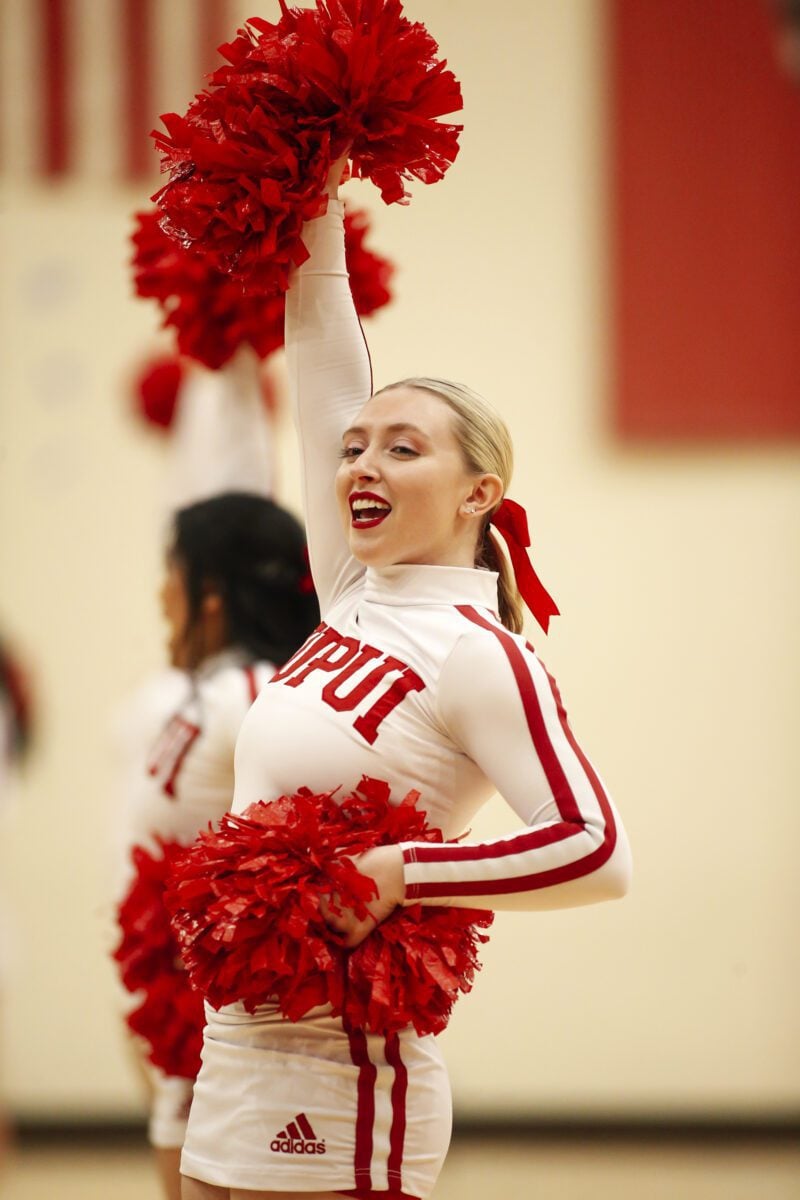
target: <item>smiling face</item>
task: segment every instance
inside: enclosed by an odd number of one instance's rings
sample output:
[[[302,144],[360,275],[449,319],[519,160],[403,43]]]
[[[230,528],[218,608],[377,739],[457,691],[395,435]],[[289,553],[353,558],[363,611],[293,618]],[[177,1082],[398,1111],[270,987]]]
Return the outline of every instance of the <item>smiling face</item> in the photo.
[[[399,386],[372,396],[342,440],[342,462],[336,476],[336,497],[352,554],[366,565],[379,566],[408,563],[473,567],[476,543],[485,512],[499,500],[503,488],[496,476],[477,474],[467,469],[456,434],[456,417],[447,403],[436,395],[415,387]]]

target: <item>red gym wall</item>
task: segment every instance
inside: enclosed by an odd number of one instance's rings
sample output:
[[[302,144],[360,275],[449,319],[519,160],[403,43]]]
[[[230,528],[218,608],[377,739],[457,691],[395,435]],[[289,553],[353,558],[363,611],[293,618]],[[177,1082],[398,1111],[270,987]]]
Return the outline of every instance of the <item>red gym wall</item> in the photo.
[[[781,68],[777,54],[778,22],[769,0],[608,0],[611,72],[613,347],[614,416],[618,434],[628,439],[697,441],[796,438],[800,433],[800,83]]]

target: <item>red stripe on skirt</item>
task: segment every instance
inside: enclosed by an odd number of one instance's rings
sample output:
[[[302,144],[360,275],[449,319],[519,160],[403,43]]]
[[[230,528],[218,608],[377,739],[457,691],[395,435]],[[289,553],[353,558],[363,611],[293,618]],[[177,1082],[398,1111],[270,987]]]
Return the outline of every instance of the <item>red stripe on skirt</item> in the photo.
[[[375,1112],[375,1096],[374,1091],[377,1074],[377,1068],[369,1059],[366,1035],[360,1030],[348,1029],[348,1036],[352,1063],[358,1067],[356,1136],[354,1159],[354,1168],[356,1188],[371,1189],[372,1185],[371,1172],[371,1162],[373,1150],[373,1131]]]
[[[40,74],[44,96],[41,136],[41,170],[46,176],[53,177],[65,174],[69,168],[69,124],[68,111],[69,75],[67,49],[68,0],[39,0],[39,14],[41,69]]]
[[[385,1051],[387,1062],[393,1067],[395,1074],[391,1095],[392,1111],[392,1122],[390,1134],[390,1150],[388,1162],[388,1181],[390,1188],[402,1189],[402,1169],[406,1123],[406,1101],[408,1085],[407,1070],[402,1060],[399,1037],[396,1032],[386,1037]]]

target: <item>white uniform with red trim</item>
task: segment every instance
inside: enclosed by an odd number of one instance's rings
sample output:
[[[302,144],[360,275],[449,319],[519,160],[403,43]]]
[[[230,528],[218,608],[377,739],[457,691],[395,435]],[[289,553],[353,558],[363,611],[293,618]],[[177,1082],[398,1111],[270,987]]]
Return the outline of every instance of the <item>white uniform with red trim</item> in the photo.
[[[271,663],[252,663],[242,650],[228,649],[207,659],[195,673],[171,672],[152,682],[141,694],[151,712],[158,703],[164,707],[156,725],[152,720],[146,735],[142,732],[130,771],[130,783],[124,834],[128,846],[140,845],[155,850],[155,837],[190,845],[200,831],[215,822],[230,808],[234,782],[233,756],[238,733],[247,711],[276,668]]]
[[[169,669],[149,679],[123,708],[117,721],[125,791],[120,838],[125,861],[120,873],[122,895],[132,880],[131,848],[139,844],[154,852],[157,838],[187,844],[230,809],[234,779],[233,758],[237,735],[246,712],[275,669],[273,663],[253,663],[244,651],[232,647],[210,658],[191,674]],[[218,372],[193,367],[181,394],[172,441],[168,477],[168,507],[170,511],[228,490],[245,490],[268,497],[272,478],[271,440],[258,380],[258,359],[247,350]],[[192,1095],[192,1080],[170,1077],[148,1064],[152,1093],[149,1124],[150,1142],[158,1148],[181,1148]]]
[[[404,845],[406,900],[486,908],[545,909],[596,902],[625,892],[630,853],[616,813],[596,773],[572,736],[555,685],[524,638],[510,634],[497,619],[497,576],[478,569],[411,565],[366,570],[350,556],[332,496],[342,434],[370,394],[370,368],[344,270],[340,206],[331,202],[328,214],[307,228],[310,257],[294,278],[287,305],[287,350],[299,416],[310,555],[324,623],[272,679],[246,717],[236,747],[234,812],[305,785],[315,791],[353,788],[364,775],[388,781],[398,802],[412,787],[421,793],[420,805],[449,839],[463,833],[473,815],[497,789],[525,823],[520,832],[481,844]],[[293,1026],[266,1007],[252,1017],[235,1005],[208,1015],[205,1048],[183,1155],[183,1172],[223,1187],[296,1191],[367,1188],[426,1198],[434,1186],[449,1140],[449,1090],[435,1041],[408,1030],[390,1039],[351,1033],[321,1011]],[[283,1137],[290,1121],[300,1130],[302,1120],[313,1127],[315,1151],[310,1139]]]
[[[191,676],[175,671],[152,681],[129,711],[130,726],[140,735],[129,765],[124,837],[128,853],[124,874],[126,891],[132,877],[131,847],[139,845],[156,852],[156,837],[189,845],[200,831],[217,822],[230,807],[234,781],[234,749],[238,732],[248,708],[276,669],[269,663],[251,663],[241,650],[227,650],[209,659]],[[193,1092],[192,1080],[169,1076],[149,1063],[147,1069],[152,1091],[148,1131],[151,1144],[160,1148],[181,1148]],[[135,707],[140,707],[140,719],[135,719]],[[135,995],[127,1003],[139,1003]]]

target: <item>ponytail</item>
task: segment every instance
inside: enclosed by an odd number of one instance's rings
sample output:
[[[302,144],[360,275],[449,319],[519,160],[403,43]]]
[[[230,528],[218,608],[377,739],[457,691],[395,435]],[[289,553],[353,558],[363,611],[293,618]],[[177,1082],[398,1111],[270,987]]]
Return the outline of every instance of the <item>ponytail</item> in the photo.
[[[491,524],[487,521],[477,544],[475,566],[495,572],[498,576],[498,614],[503,625],[513,633],[522,633],[524,626],[524,617],[522,601],[510,563],[491,531]]]

